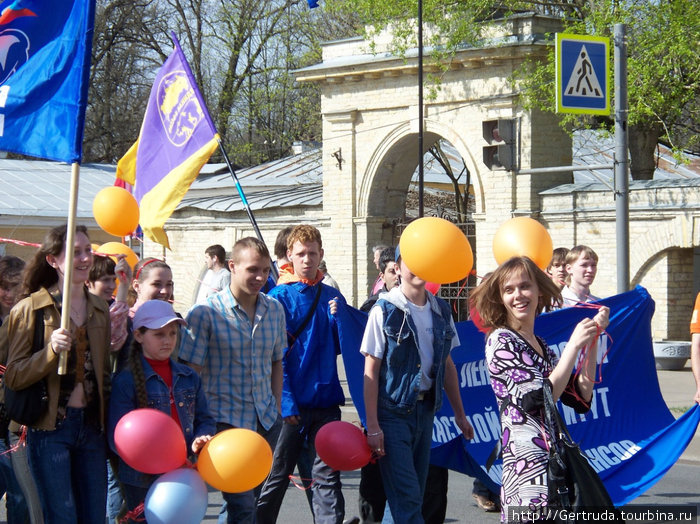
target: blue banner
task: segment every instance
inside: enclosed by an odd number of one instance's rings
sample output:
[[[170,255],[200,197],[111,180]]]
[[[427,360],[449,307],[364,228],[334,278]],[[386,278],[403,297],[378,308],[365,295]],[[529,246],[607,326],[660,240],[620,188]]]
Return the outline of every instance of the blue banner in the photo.
[[[16,0],[3,2],[0,6],[0,150],[71,163],[82,160],[82,143],[94,22],[94,0]]]
[[[638,286],[634,290],[600,301],[611,309],[609,336],[602,335],[599,341],[599,360],[607,353],[602,363],[602,382],[595,386],[591,411],[584,415],[577,415],[571,408],[558,404],[572,435],[580,444],[607,487],[616,505],[623,505],[638,496],[660,479],[682,453],[694,435],[700,416],[700,408],[696,406],[676,421],[663,401],[658,382],[653,354],[651,327],[654,303],[646,290]],[[434,421],[432,462],[481,479],[495,491],[499,488],[501,467],[499,460],[487,473],[484,464],[500,437],[499,413],[490,383],[484,355],[485,336],[469,321],[456,324],[461,344],[451,352],[457,368],[464,407],[468,417],[475,430],[475,437],[471,442],[463,439],[454,423],[452,410],[446,398]],[[362,383],[364,359],[358,350],[366,317],[364,313],[348,308],[340,319],[343,356],[350,392],[361,419],[364,423],[364,408],[362,400]],[[584,317],[592,317],[596,311],[583,308],[568,308],[539,316],[534,330],[558,353],[563,349],[575,325]]]

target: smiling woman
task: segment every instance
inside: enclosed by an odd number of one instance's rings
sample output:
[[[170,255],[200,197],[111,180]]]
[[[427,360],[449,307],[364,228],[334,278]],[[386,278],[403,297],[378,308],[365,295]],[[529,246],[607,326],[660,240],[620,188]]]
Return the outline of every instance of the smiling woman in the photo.
[[[48,523],[60,520],[96,522],[104,519],[106,499],[106,453],[103,433],[105,418],[105,392],[110,369],[108,364],[110,332],[109,312],[105,301],[88,293],[84,284],[88,277],[92,262],[91,244],[85,226],[77,226],[73,246],[65,246],[67,226],[61,226],[51,230],[25,271],[24,294],[29,295],[13,308],[8,319],[9,354],[4,383],[12,389],[21,390],[43,380],[48,394],[48,408],[29,429],[27,440],[32,471],[43,504],[44,516]],[[63,285],[67,256],[73,256],[73,276],[69,287],[71,295],[70,329],[55,328],[61,324],[60,295]],[[34,347],[35,323],[39,317],[44,320],[43,346]],[[67,353],[67,374],[60,378],[57,373],[60,353]]]
[[[561,294],[551,279],[527,257],[515,257],[505,262],[472,292],[471,301],[489,335],[486,346],[486,357],[492,388],[497,398],[501,414],[503,465],[501,499],[503,521],[512,507],[528,507],[533,510],[546,506],[548,498],[547,465],[551,436],[542,414],[544,381],[551,383],[553,396],[580,412],[587,412],[591,403],[597,351],[596,339],[599,329],[607,328],[609,309],[602,306],[593,319],[587,318],[576,325],[560,357],[534,332],[535,318],[541,311],[561,303]],[[580,375],[570,375],[575,362],[581,350],[588,351],[586,363]]]

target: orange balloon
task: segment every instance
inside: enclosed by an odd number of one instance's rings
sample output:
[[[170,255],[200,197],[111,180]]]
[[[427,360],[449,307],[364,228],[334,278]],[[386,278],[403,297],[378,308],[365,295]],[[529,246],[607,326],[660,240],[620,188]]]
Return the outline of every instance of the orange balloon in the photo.
[[[126,255],[126,260],[130,267],[133,269],[139,259],[135,252],[125,244],[118,242],[108,242],[103,244],[97,248],[97,252],[101,254],[108,255],[116,262],[119,261],[115,255],[122,254]]]
[[[93,215],[100,227],[107,233],[120,237],[126,236],[136,230],[139,222],[139,209],[137,201],[129,191],[121,187],[115,186],[111,186],[102,189],[98,192],[93,201]]]
[[[201,449],[197,463],[197,469],[204,480],[215,489],[231,493],[238,493],[250,490],[262,483],[269,474],[272,464],[272,450],[264,438],[254,431],[241,428],[233,428],[217,434]]]
[[[445,284],[459,281],[467,276],[472,269],[473,257],[471,247],[464,233],[453,223],[437,217],[424,217],[413,221],[406,228],[402,234],[399,242],[401,257],[413,274],[426,281],[438,284]]]
[[[548,265],[551,259],[553,251],[553,245],[551,237],[542,224],[530,217],[516,217],[502,224],[493,238],[493,252],[498,265],[515,256],[528,256],[539,268],[544,270]]]

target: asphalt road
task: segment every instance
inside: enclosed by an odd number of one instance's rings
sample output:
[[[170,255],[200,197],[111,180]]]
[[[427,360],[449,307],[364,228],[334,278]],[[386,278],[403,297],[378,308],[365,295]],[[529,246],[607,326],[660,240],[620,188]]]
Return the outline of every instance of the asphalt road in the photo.
[[[694,504],[696,516],[700,502],[700,462],[679,460],[660,481],[644,494],[630,503],[634,505],[645,505],[661,510],[668,506]],[[498,513],[485,513],[477,507],[471,496],[472,478],[451,471],[448,493],[447,523],[479,524],[484,523],[499,523]],[[304,492],[290,484],[281,510],[279,524],[312,524],[313,520]],[[358,498],[359,472],[342,473],[343,491],[346,502],[346,520],[358,514]],[[203,522],[208,523],[216,522],[219,509],[222,500],[220,493],[212,491],[209,495],[209,504],[207,514]],[[0,523],[7,523],[5,503],[0,505]],[[700,522],[696,519],[682,522]],[[633,522],[654,522],[648,520]]]
[[[666,506],[694,504],[696,516],[700,502],[700,464],[694,462],[678,461],[659,482],[644,494],[631,502],[630,510],[639,505],[649,506],[662,510]],[[490,523],[497,524],[500,520],[499,513],[485,513],[477,507],[471,495],[472,478],[450,471],[447,514],[445,522],[470,524]],[[312,524],[313,521],[304,491],[290,485],[282,507],[278,523],[283,524]],[[359,472],[342,473],[343,491],[346,502],[346,520],[358,514],[358,498]],[[204,522],[212,523],[216,521],[221,499],[220,494],[211,492],[209,498],[209,508]],[[687,522],[699,522],[695,519]],[[651,522],[648,520],[633,522]],[[659,522],[668,522],[666,519]]]

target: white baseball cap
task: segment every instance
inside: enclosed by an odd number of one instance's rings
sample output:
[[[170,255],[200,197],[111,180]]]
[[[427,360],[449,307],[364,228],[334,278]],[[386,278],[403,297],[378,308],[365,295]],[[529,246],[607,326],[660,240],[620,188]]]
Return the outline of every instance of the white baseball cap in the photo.
[[[141,327],[145,327],[149,329],[159,329],[172,322],[177,322],[183,326],[187,325],[186,321],[176,315],[171,304],[165,301],[159,300],[149,300],[141,305],[136,312],[133,321],[133,329],[137,329]]]

